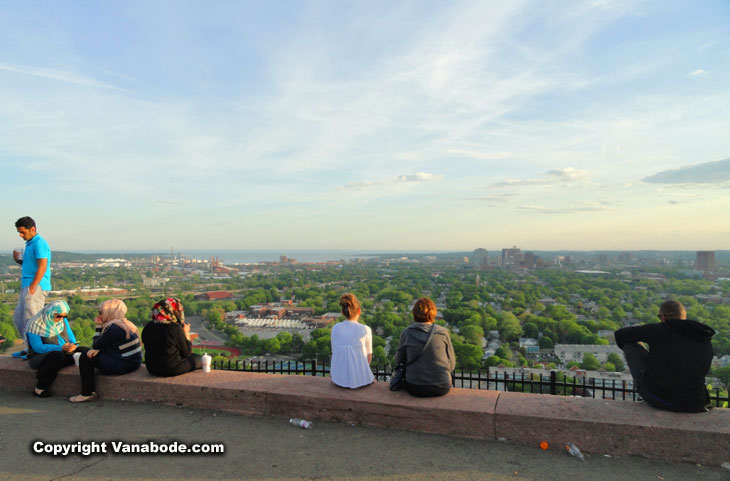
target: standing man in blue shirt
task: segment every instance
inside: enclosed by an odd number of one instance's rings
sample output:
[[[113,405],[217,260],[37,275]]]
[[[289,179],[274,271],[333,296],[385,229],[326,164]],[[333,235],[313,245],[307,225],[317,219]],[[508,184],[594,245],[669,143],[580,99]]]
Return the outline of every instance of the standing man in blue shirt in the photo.
[[[35,221],[30,217],[26,216],[17,220],[15,225],[20,237],[26,241],[23,258],[21,260],[19,252],[13,252],[14,261],[22,266],[21,277],[21,291],[19,297],[18,304],[14,313],[14,324],[21,338],[25,339],[25,334],[28,323],[33,316],[43,308],[47,293],[52,289],[50,280],[51,274],[51,251],[47,241],[37,234]]]

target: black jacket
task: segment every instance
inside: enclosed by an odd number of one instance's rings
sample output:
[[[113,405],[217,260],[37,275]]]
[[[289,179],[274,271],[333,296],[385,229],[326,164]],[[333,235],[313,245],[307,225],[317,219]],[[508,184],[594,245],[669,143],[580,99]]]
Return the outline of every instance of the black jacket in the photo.
[[[647,399],[650,404],[670,410],[693,412],[701,412],[710,400],[705,385],[705,377],[709,371],[713,355],[711,339],[715,332],[712,328],[697,321],[672,319],[664,322],[620,329],[615,332],[616,343],[620,349],[627,343],[644,342],[649,345],[648,365],[644,380],[646,387],[654,396],[660,398],[657,402]],[[668,401],[671,405],[662,407],[660,400]]]
[[[145,326],[142,332],[142,340],[145,347],[145,365],[150,373],[157,376],[172,376],[189,371],[187,358],[192,355],[192,343],[187,340],[182,325],[174,323],[165,324],[152,321]]]

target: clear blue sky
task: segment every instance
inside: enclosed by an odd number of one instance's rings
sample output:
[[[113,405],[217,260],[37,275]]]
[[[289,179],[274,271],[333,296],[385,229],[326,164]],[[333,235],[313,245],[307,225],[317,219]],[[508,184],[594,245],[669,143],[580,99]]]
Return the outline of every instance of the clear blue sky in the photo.
[[[729,249],[730,233],[730,2],[712,1],[461,2],[445,1],[184,1],[5,1],[0,9],[0,166],[3,171],[1,248],[22,244],[12,224],[20,215],[32,215],[55,250],[105,249],[302,248],[469,250],[517,245],[526,249]]]

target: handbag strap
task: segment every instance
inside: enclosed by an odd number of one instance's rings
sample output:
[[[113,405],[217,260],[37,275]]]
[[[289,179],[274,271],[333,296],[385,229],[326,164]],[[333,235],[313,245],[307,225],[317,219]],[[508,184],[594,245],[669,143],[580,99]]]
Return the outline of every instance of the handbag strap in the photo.
[[[432,324],[432,328],[430,332],[429,336],[426,342],[420,352],[411,360],[405,363],[405,367],[413,363],[414,362],[423,354],[430,344],[434,336],[435,331],[437,326],[436,324]]]

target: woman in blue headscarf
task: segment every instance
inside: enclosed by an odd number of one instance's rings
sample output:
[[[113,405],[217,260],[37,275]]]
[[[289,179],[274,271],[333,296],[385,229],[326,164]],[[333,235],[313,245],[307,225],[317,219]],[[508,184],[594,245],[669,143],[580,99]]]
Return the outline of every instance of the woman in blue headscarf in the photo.
[[[55,379],[59,370],[74,363],[73,356],[74,352],[83,352],[89,348],[79,348],[75,336],[68,323],[69,305],[64,301],[53,301],[47,305],[30,320],[26,331],[27,343],[29,347],[27,357],[30,367],[37,370],[37,381],[34,393],[36,397],[48,397],[53,396],[49,388]]]

